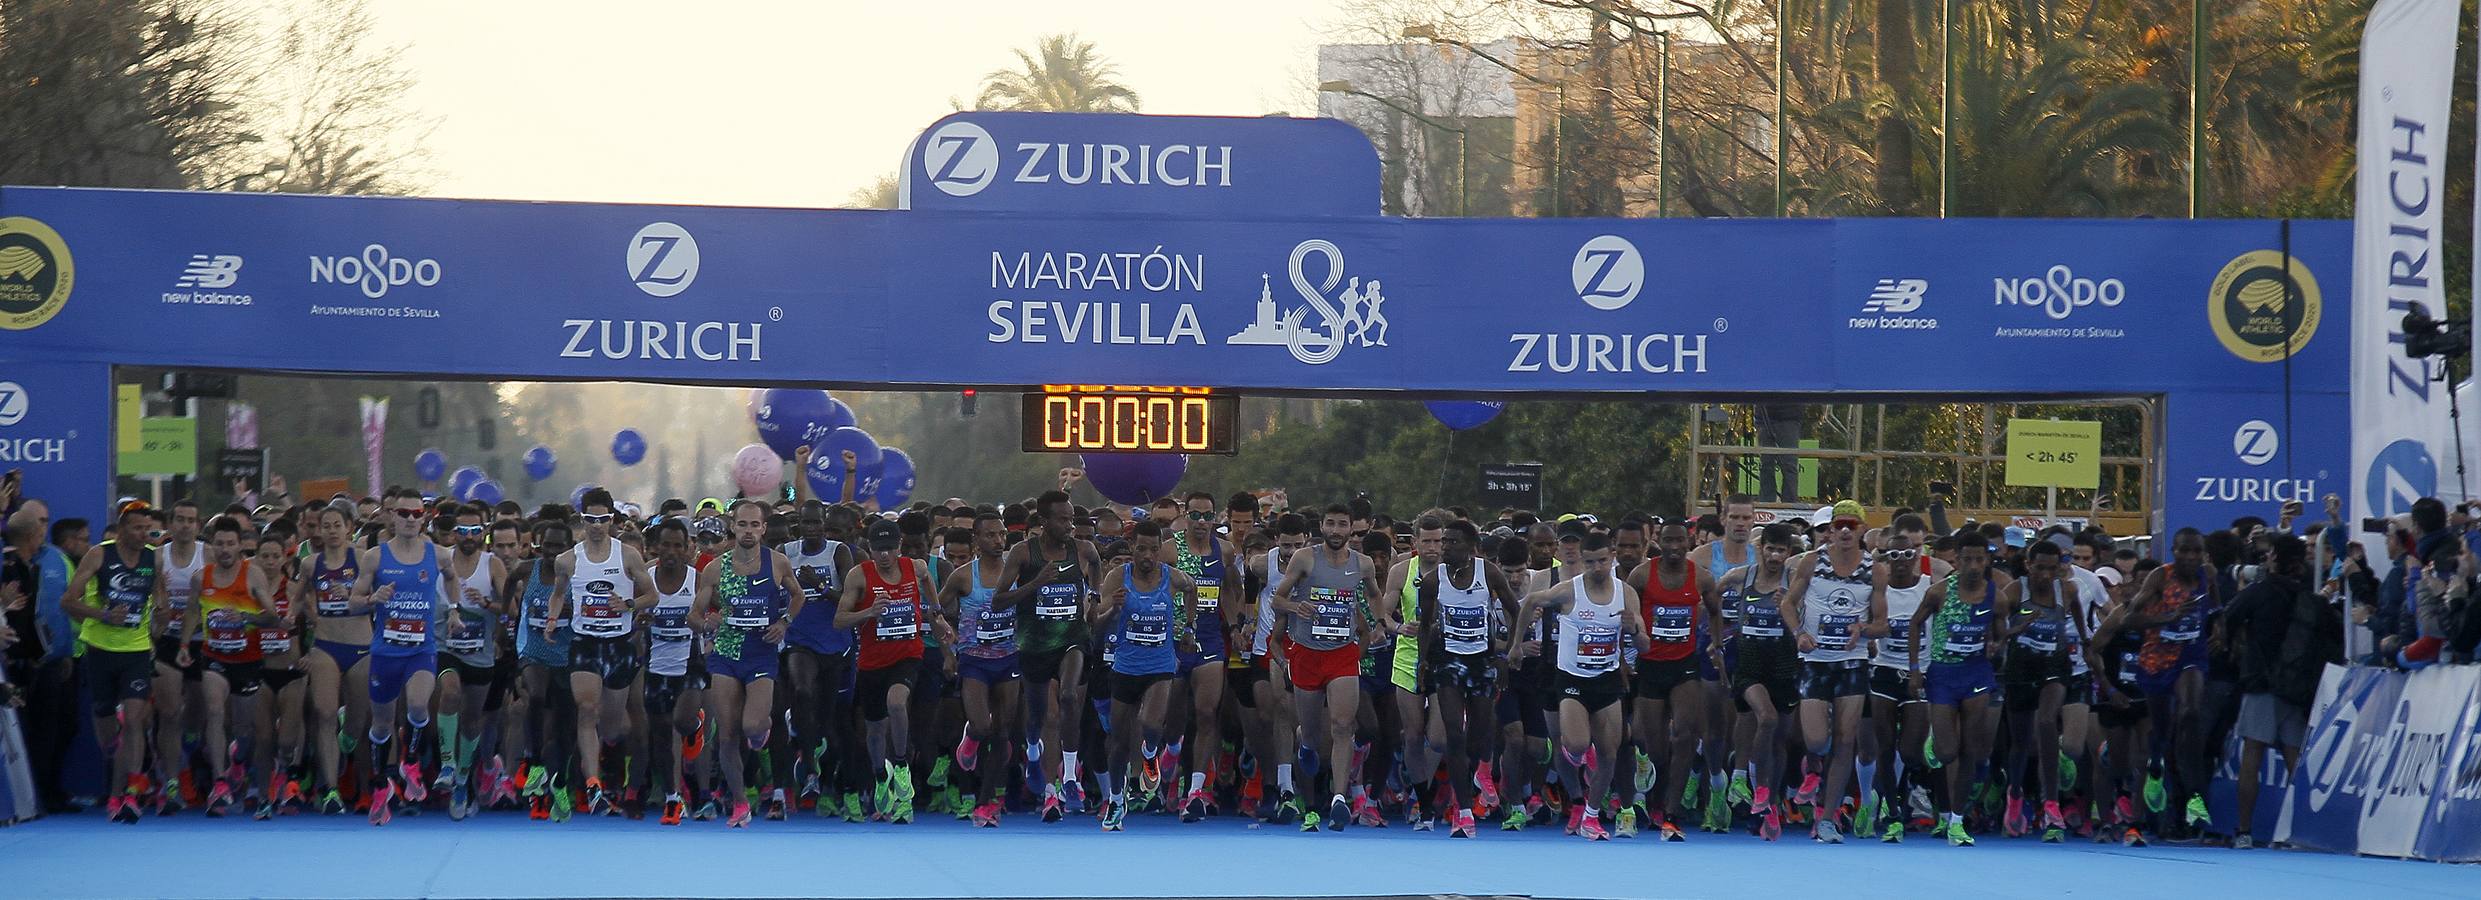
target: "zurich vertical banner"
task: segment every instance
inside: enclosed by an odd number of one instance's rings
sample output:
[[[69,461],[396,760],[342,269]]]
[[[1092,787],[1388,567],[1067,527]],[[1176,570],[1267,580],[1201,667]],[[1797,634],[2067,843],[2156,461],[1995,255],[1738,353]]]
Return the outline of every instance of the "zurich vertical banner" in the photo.
[[[2362,43],[2352,305],[2354,323],[2350,365],[2352,466],[2359,490],[2349,492],[2359,516],[2387,516],[2408,512],[2413,501],[2441,490],[2441,472],[2451,470],[2452,436],[2447,415],[2447,385],[2435,379],[2439,362],[2405,358],[2402,318],[2413,310],[2441,320],[2445,315],[2442,214],[2446,201],[2446,142],[2460,4],[2457,0],[2380,0],[2370,12]],[[2384,555],[2373,545],[2369,558],[2380,566]]]

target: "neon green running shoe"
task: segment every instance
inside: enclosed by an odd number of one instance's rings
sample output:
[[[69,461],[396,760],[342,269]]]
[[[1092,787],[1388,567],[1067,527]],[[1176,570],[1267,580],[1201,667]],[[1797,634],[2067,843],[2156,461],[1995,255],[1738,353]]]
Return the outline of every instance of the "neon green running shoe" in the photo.
[[[1634,780],[1635,793],[1639,795],[1649,794],[1655,789],[1659,774],[1652,759],[1640,749],[1634,752],[1635,769]]]
[[[1637,836],[1638,830],[1638,812],[1634,805],[1622,806],[1618,814],[1616,828],[1614,835],[1620,838],[1633,838]]]
[[[1529,819],[1521,804],[1510,805],[1509,811],[1501,823],[1501,830],[1511,832],[1521,832],[1530,824]]]
[[[2167,809],[2167,789],[2159,774],[2149,773],[2142,790],[2144,804],[2152,813],[2159,814]]]
[[[1893,844],[1899,844],[1903,841],[1905,829],[1903,821],[1891,820],[1884,824],[1882,836],[1882,843]]]
[[[2192,795],[2186,806],[2186,819],[2188,824],[2193,827],[2202,828],[2210,825],[2212,820],[2206,803],[2202,795]]]
[[[550,786],[551,799],[550,822],[568,822],[574,811],[574,801],[572,793],[554,778]]]
[[[1729,830],[1732,807],[1723,792],[1709,791],[1701,824],[1702,830],[1711,833],[1722,833]]]
[[[1681,796],[1682,809],[1694,809],[1699,806],[1698,796],[1701,779],[1696,772],[1685,773],[1683,780],[1684,784]]]
[[[1321,816],[1317,811],[1305,809],[1302,814],[1299,830],[1304,833],[1314,833],[1319,831],[1321,826]]]
[[[859,824],[865,820],[866,811],[861,794],[857,792],[846,792],[843,796],[840,812],[843,819],[846,823]]]
[[[1876,830],[1881,807],[1879,798],[1872,796],[1860,807],[1852,824],[1852,829],[1855,834],[1864,834]]]
[[[949,757],[941,756],[935,760],[927,778],[927,784],[934,789],[947,787],[949,783],[949,777],[951,765]]]
[[[1941,768],[1942,764],[1935,750],[1935,738],[1933,733],[1924,737],[1922,753],[1926,767],[1933,770]]]
[[[2078,782],[2079,767],[2075,759],[2062,750],[2059,755],[2059,760],[2057,768],[2059,784],[2066,786],[2075,786]]]
[[[1746,770],[1733,772],[1727,790],[1727,802],[1734,807],[1747,805],[1754,795]]]

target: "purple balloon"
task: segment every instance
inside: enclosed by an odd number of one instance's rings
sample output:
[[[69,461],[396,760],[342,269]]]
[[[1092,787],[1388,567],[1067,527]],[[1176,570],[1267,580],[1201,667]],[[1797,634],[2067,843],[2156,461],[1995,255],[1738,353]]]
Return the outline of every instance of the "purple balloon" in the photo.
[[[757,435],[781,459],[791,461],[800,447],[814,443],[834,428],[851,424],[849,414],[841,424],[833,421],[840,404],[821,389],[768,389],[758,399],[753,419]]]
[[[450,479],[448,495],[460,500],[469,499],[468,495],[474,485],[487,480],[487,474],[482,470],[473,466],[465,466],[457,469]]]
[[[642,434],[632,428],[623,428],[615,433],[612,443],[611,451],[615,460],[625,467],[637,465],[644,457],[648,445]]]
[[[883,510],[894,509],[905,504],[909,499],[916,482],[914,463],[905,451],[893,447],[883,449],[883,461],[879,486],[876,493],[879,508]]]
[[[1127,506],[1142,506],[1171,493],[1185,474],[1187,460],[1184,454],[1089,454],[1082,457],[1086,481],[1108,500]]]
[[[1428,401],[1425,405],[1432,416],[1451,430],[1460,431],[1477,427],[1494,419],[1503,409],[1505,403],[1493,401]]]
[[[829,398],[829,411],[824,423],[826,431],[844,427],[858,427],[857,414],[841,399]]]
[[[538,444],[529,449],[523,457],[523,465],[529,478],[535,481],[545,480],[553,475],[557,467],[556,453],[546,446]]]
[[[505,499],[504,489],[496,480],[483,480],[469,488],[464,499],[470,502],[496,505]]]
[[[447,460],[443,451],[436,448],[427,448],[418,452],[414,459],[414,471],[419,481],[432,482],[440,480],[447,471]]]
[[[835,429],[820,438],[813,446],[813,455],[803,473],[815,496],[828,502],[837,502],[845,497],[844,491],[846,474],[841,454],[851,451],[856,458],[851,476],[856,480],[850,498],[856,501],[876,499],[884,465],[884,452],[869,434],[857,428],[847,426]]]

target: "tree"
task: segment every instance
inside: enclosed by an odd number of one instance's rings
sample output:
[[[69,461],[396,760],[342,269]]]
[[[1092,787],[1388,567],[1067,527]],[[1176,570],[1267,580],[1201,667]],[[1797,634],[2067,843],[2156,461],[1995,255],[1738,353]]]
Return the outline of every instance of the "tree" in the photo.
[[[1017,50],[1017,67],[995,70],[985,76],[976,104],[976,109],[1057,112],[1137,112],[1141,99],[1135,91],[1119,81],[1118,69],[1095,51],[1093,44],[1070,33],[1042,36],[1033,51]]]
[[[193,0],[15,0],[0,5],[0,183],[170,189],[223,187],[218,178],[234,155],[260,141],[245,110],[246,60],[230,52],[236,25],[209,14],[207,4]]]

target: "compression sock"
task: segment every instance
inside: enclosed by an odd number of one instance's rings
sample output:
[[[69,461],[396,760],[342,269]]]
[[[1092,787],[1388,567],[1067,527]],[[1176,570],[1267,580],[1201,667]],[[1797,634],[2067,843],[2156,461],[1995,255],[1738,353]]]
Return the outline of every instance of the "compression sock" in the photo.
[[[442,714],[437,717],[437,732],[438,744],[437,749],[441,762],[455,765],[456,759],[455,751],[458,744],[459,735],[460,715]]]

